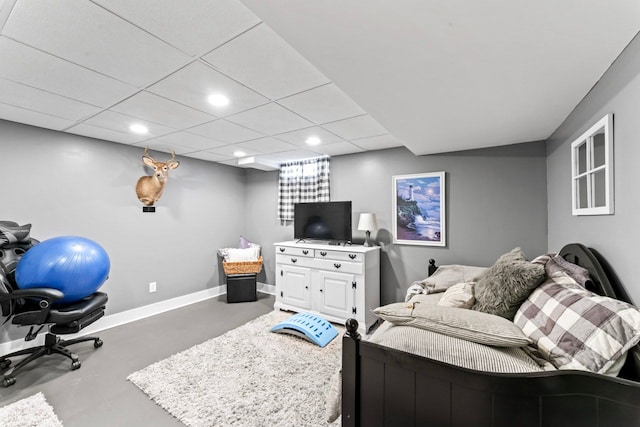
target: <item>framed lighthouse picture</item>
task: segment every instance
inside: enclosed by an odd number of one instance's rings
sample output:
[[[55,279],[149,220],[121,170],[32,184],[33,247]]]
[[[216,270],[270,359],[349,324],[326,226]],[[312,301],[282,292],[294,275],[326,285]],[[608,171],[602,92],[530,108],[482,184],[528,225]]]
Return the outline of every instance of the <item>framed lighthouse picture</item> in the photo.
[[[417,174],[393,176],[393,216],[393,240],[395,244],[425,245],[432,246],[446,246],[445,235],[445,172],[432,172]]]

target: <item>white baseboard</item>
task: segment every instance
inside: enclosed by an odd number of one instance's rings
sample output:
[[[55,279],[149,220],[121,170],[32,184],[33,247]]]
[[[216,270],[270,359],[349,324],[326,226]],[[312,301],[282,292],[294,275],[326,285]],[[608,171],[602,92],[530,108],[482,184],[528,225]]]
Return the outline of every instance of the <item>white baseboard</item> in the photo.
[[[139,320],[155,315],[226,294],[226,284],[213,288],[151,304],[141,307],[105,316],[76,334],[65,335],[64,339],[72,339],[78,337],[92,334],[131,322]],[[25,346],[23,338],[7,342],[0,343],[0,355],[7,354],[20,349],[37,345],[42,345],[44,342],[44,333],[40,333],[37,338]],[[273,295],[275,294],[275,286],[261,283],[257,283],[257,290],[261,292]]]

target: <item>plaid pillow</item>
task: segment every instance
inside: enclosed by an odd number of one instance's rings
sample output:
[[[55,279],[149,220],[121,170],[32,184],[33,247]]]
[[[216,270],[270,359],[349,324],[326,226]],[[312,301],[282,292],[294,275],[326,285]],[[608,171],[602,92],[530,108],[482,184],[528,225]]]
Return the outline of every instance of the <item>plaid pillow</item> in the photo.
[[[531,340],[535,342],[541,354],[559,369],[571,369],[586,370],[598,373],[606,373],[612,365],[630,349],[640,341],[640,311],[631,305],[614,299],[597,295],[581,287],[566,274],[561,274],[547,281],[532,293],[517,311],[514,321]]]

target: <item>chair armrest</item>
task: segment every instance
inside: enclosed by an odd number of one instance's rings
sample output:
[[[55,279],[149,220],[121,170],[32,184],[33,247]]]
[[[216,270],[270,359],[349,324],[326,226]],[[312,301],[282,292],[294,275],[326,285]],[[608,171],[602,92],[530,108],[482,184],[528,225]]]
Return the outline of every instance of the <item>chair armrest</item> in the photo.
[[[52,301],[61,299],[64,297],[64,293],[59,290],[51,288],[33,288],[29,289],[17,289],[10,293],[0,295],[0,300],[12,300],[22,298],[40,298]]]

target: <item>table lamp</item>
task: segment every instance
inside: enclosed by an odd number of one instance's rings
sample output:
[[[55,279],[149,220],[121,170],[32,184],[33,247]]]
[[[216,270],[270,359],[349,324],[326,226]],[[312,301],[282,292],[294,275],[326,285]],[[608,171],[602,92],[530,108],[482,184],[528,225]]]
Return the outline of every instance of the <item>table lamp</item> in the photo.
[[[369,247],[374,246],[370,240],[370,234],[371,230],[377,229],[377,225],[376,216],[374,213],[361,213],[359,219],[358,230],[366,232],[366,238],[364,244],[365,247]]]

